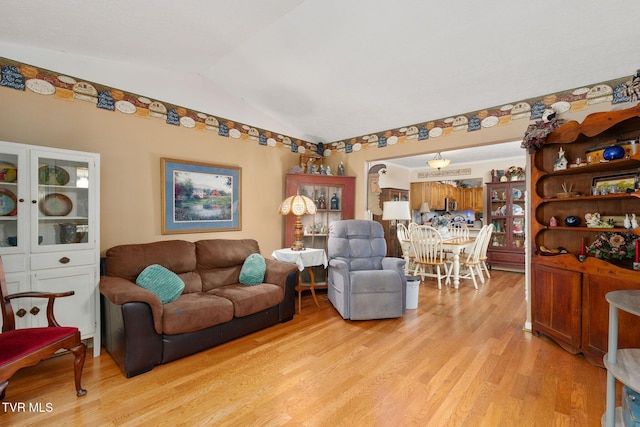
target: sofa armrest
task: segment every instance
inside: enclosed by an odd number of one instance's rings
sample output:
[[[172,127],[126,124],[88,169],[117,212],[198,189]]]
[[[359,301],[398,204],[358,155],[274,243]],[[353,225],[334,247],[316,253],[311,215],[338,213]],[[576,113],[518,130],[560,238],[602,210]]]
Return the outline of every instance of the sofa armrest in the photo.
[[[102,295],[115,305],[123,305],[129,302],[141,302],[146,303],[150,306],[153,319],[154,328],[158,334],[162,334],[162,326],[163,306],[159,298],[153,293],[145,289],[138,286],[134,283],[126,279],[112,276],[101,276],[99,287]]]
[[[283,290],[287,290],[285,287],[288,275],[293,272],[298,270],[297,266],[294,264],[271,259],[265,257],[266,265],[266,270],[264,280],[263,282],[277,285],[283,288]]]

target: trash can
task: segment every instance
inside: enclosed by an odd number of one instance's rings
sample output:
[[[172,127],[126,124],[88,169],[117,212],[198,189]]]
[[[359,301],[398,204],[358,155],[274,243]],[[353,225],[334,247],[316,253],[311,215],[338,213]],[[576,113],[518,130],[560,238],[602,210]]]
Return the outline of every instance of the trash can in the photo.
[[[419,288],[420,280],[418,277],[410,276],[406,276],[407,281],[406,298],[406,309],[417,309],[418,305]]]

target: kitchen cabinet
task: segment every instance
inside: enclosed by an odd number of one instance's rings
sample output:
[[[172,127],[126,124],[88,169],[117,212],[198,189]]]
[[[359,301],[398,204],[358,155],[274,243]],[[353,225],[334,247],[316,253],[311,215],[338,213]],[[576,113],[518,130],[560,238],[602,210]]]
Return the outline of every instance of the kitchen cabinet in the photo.
[[[599,154],[604,148],[626,141],[635,141],[640,135],[640,105],[626,110],[590,114],[582,123],[573,122],[565,123],[550,134],[542,148],[531,154],[531,183],[530,188],[531,238],[529,243],[533,273],[540,269],[549,273],[532,274],[531,288],[532,326],[534,333],[547,335],[569,351],[583,353],[587,360],[599,366],[603,365],[602,358],[607,351],[608,331],[607,319],[608,307],[606,296],[607,292],[640,290],[640,276],[632,267],[632,259],[615,260],[583,254],[583,248],[603,239],[611,242],[614,236],[634,235],[624,228],[623,220],[625,213],[640,213],[640,194],[634,182],[640,168],[640,153],[633,153],[630,145],[626,145],[624,158],[600,162]],[[619,319],[619,342],[626,347],[640,347],[640,336],[637,332],[637,319],[625,312]],[[592,187],[603,180],[616,182],[617,177],[630,177],[630,187],[618,190],[612,183],[605,193],[592,194]],[[586,226],[585,215],[589,213],[599,213],[602,220],[600,227]],[[554,167],[563,153],[569,163],[569,167]]]
[[[98,154],[5,142],[0,142],[0,253],[4,263],[9,292],[38,291],[52,292],[75,291],[74,296],[57,299],[53,310],[60,325],[79,327],[83,340],[92,340],[94,357],[100,354],[99,265],[99,174],[100,158]],[[20,299],[14,306],[18,328],[46,326],[46,299]]]
[[[487,252],[488,264],[492,267],[499,267],[524,271],[525,261],[525,201],[526,181],[512,181],[510,182],[487,183],[487,224],[493,224],[493,231]]]
[[[431,210],[445,210],[444,198],[451,198],[457,201],[457,210],[472,210],[479,213],[483,210],[483,187],[469,188],[463,188],[455,187],[449,184],[444,184],[428,181],[430,182],[414,182],[410,184],[410,199],[411,209],[416,210],[420,209],[422,202],[427,202]]]

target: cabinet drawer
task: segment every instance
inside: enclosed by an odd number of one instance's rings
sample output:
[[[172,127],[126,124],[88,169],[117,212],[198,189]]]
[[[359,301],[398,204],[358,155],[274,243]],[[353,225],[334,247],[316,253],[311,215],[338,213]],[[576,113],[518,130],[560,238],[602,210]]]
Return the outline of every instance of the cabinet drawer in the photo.
[[[91,265],[96,263],[95,255],[95,251],[75,251],[40,254],[33,254],[31,257],[31,270],[39,270],[52,268]]]
[[[522,264],[524,267],[525,258],[524,253],[514,253],[493,251],[489,251],[489,261],[499,263],[505,262],[509,263]]]

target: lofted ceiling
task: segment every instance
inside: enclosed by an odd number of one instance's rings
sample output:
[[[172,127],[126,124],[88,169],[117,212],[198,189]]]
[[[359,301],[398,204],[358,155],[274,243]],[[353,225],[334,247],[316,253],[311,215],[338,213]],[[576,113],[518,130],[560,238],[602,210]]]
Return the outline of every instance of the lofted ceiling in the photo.
[[[451,116],[631,75],[639,68],[640,3],[636,0],[603,1],[556,0],[472,2],[441,0],[188,0],[180,2],[163,0],[0,0],[0,56],[281,133],[312,142],[330,142]]]

